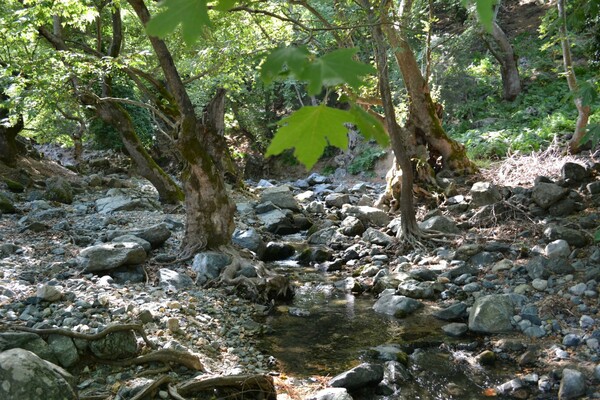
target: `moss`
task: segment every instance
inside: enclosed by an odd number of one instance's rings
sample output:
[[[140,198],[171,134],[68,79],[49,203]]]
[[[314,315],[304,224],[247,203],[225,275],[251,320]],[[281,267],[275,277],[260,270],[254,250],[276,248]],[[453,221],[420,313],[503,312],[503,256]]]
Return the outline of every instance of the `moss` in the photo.
[[[14,213],[17,211],[16,210],[11,200],[6,196],[1,193],[0,194],[0,212],[3,213]]]
[[[7,178],[4,178],[4,182],[7,186],[10,191],[16,193],[22,193],[25,189],[24,185],[20,183]]]

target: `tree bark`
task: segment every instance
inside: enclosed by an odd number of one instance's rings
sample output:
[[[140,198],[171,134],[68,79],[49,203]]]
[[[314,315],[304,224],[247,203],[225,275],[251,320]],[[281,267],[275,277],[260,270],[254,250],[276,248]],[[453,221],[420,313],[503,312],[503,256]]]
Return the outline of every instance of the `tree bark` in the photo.
[[[15,125],[6,127],[4,122],[0,123],[0,161],[1,161],[8,166],[12,167],[16,166],[19,153],[16,142],[17,135],[23,128],[23,120],[21,116]],[[0,115],[0,121],[5,119],[4,115]],[[0,114],[4,114],[3,109],[0,109]]]
[[[567,28],[565,4],[564,0],[558,0],[557,3],[558,10],[560,39],[563,57],[563,63],[568,84],[570,91],[577,95],[579,90],[575,72],[573,68],[570,47],[570,42],[567,35]],[[574,133],[569,143],[569,149],[572,153],[576,153],[581,150],[582,142],[587,131],[587,126],[591,110],[589,105],[584,105],[582,97],[575,97],[574,102],[578,112],[578,116]]]
[[[173,58],[164,41],[150,35],[149,39],[156,54],[167,83],[180,112],[180,128],[176,145],[186,164],[182,176],[186,198],[186,231],[182,242],[181,257],[187,257],[205,248],[216,248],[230,243],[234,227],[234,217],[235,206],[229,198],[223,177],[219,169],[219,161],[224,155],[222,137],[210,127],[219,125],[214,121],[204,124],[196,117],[194,108],[175,65]],[[144,27],[150,19],[150,14],[143,0],[128,0]]]
[[[486,33],[482,33],[482,37],[486,45],[494,57],[500,65],[500,69],[503,88],[503,99],[509,101],[515,100],[521,91],[521,84],[517,64],[517,60],[512,47],[505,33],[497,23],[493,20],[492,31],[489,35]]]
[[[430,152],[441,155],[442,167],[460,173],[474,173],[477,169],[474,164],[468,159],[465,147],[461,144],[448,137],[437,115],[436,106],[431,97],[428,83],[424,79],[405,33],[409,17],[409,13],[412,6],[412,0],[402,1],[399,13],[401,20],[401,28],[397,30],[382,12],[382,28],[392,48],[397,63],[400,69],[409,99],[409,114],[407,126],[415,134],[411,144],[428,144]],[[388,0],[387,5],[391,5]]]

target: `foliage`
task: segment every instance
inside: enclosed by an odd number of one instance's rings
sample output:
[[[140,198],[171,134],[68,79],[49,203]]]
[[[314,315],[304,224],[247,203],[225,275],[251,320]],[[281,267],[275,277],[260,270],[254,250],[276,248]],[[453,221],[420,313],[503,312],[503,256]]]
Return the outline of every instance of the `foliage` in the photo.
[[[347,170],[350,174],[356,175],[362,172],[368,172],[373,170],[375,166],[376,161],[387,154],[386,151],[376,147],[368,147],[363,151],[357,155],[348,167]]]

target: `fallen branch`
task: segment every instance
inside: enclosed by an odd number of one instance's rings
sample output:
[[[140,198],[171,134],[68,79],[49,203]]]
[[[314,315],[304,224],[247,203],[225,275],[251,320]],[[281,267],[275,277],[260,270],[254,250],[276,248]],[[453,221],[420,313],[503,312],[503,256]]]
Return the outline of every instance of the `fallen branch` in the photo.
[[[178,385],[177,392],[180,396],[186,396],[191,395],[197,392],[216,389],[232,389],[242,393],[257,392],[262,394],[261,398],[268,400],[277,400],[277,395],[272,377],[267,375],[231,375],[227,376],[202,376],[191,379]]]
[[[88,334],[76,332],[67,329],[59,328],[36,329],[18,325],[12,327],[12,329],[36,334],[40,336],[46,336],[55,334],[77,339],[82,339],[91,341],[101,339],[111,333],[132,330],[139,333],[147,345],[151,348],[155,348],[155,346],[147,337],[142,325],[138,324],[125,324],[121,325],[112,325],[100,332],[93,334]]]
[[[171,363],[176,363],[197,371],[206,372],[205,368],[201,362],[198,356],[187,352],[167,349],[163,349],[148,354],[129,359],[119,360],[105,360],[94,357],[95,362],[122,367],[156,362]]]

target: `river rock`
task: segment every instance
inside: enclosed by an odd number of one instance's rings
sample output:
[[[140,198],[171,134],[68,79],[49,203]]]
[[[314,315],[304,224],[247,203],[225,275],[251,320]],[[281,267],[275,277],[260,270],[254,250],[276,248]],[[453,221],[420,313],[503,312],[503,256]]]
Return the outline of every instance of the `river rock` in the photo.
[[[344,235],[352,237],[362,235],[366,229],[363,223],[357,218],[353,216],[347,216],[342,222],[340,226],[341,231]]]
[[[56,358],[46,342],[39,336],[33,333],[21,332],[0,332],[0,351],[4,351],[15,348],[20,348],[31,351],[40,357],[50,362],[56,363],[57,362]]]
[[[415,280],[408,280],[400,284],[397,289],[397,294],[403,295],[411,298],[418,299],[431,299],[435,297],[434,286],[433,282],[419,282]]]
[[[435,312],[433,315],[435,318],[447,321],[461,321],[467,319],[467,304],[460,302],[458,302],[444,309]]]
[[[261,259],[264,261],[269,261],[284,260],[294,255],[295,251],[294,247],[290,243],[274,242],[269,242],[266,246],[266,248]]]
[[[383,293],[373,306],[375,312],[391,315],[401,318],[413,313],[424,305],[422,303],[416,300],[403,296],[395,295],[393,291]]]
[[[129,358],[137,355],[138,350],[136,337],[133,331],[118,331],[109,334],[99,340],[90,341],[89,348],[96,357],[106,360],[115,360]]]
[[[336,227],[329,227],[317,231],[308,237],[307,243],[311,245],[328,245],[333,242],[340,241],[342,242],[348,239],[340,233]]]
[[[342,207],[342,214],[349,216],[353,216],[361,220],[365,226],[370,225],[381,227],[386,226],[390,221],[390,216],[385,212],[381,209],[369,206],[354,206],[347,204]]]
[[[470,193],[472,198],[471,203],[474,207],[479,207],[496,203],[502,199],[502,195],[496,187],[496,186],[489,182],[476,182],[471,188]]]
[[[137,236],[130,234],[125,234],[127,235],[118,236],[111,240],[111,242],[116,243],[120,243],[127,242],[136,243],[143,247],[144,249],[147,253],[151,251],[152,247],[152,245],[147,241]]]
[[[40,358],[32,352],[22,349],[12,349],[0,353],[0,398],[20,400],[76,400],[78,397],[74,388],[75,378],[63,369],[51,363]]]
[[[265,188],[261,194],[260,199],[261,202],[265,202],[269,201],[279,208],[288,209],[296,212],[300,212],[300,208],[289,186],[285,185]]]
[[[54,201],[65,204],[71,204],[73,201],[73,189],[68,181],[61,177],[51,177],[46,180],[46,188],[44,194],[44,198],[50,201]]]
[[[132,235],[142,239],[150,243],[153,249],[161,246],[164,242],[170,238],[171,232],[166,223],[160,223],[151,226],[132,230],[112,230],[106,233],[108,240],[113,240],[119,236],[128,235]]]
[[[559,390],[558,396],[559,400],[565,400],[574,399],[585,395],[586,389],[585,377],[580,371],[572,369],[566,368],[562,371],[562,377],[560,385]]]
[[[126,242],[124,243],[110,243],[97,245],[86,248],[82,250],[77,258],[77,262],[87,272],[95,272],[109,270],[125,265],[134,265],[143,263],[146,259],[147,255],[143,247],[136,243]]]
[[[342,208],[344,204],[346,204],[350,203],[350,195],[346,193],[331,193],[325,197],[325,204],[330,207]]]
[[[295,233],[299,231],[299,229],[295,227],[290,216],[279,209],[275,209],[265,213],[259,214],[258,213],[258,217],[263,225],[264,225],[266,230],[272,233],[281,234],[290,234]]]
[[[379,364],[367,363],[363,363],[353,368],[336,376],[329,381],[328,384],[333,387],[342,387],[351,391],[371,385],[375,385],[383,380],[384,372],[383,366]]]
[[[469,329],[476,332],[489,333],[498,333],[512,330],[511,318],[514,316],[514,307],[513,303],[509,297],[505,295],[487,295],[477,299],[471,308],[468,321]]]
[[[467,324],[463,323],[452,323],[442,326],[442,329],[446,335],[453,337],[460,337],[464,335],[468,330],[468,328]]]
[[[353,400],[352,396],[348,392],[346,388],[326,388],[306,397],[305,396],[305,400]]]
[[[424,230],[432,230],[444,233],[456,234],[460,233],[460,229],[456,225],[454,221],[444,216],[435,216],[419,223],[419,227]]]
[[[17,211],[12,201],[9,197],[4,194],[0,192],[0,214],[3,213],[9,214],[14,213]]]
[[[192,265],[192,269],[197,275],[196,283],[202,284],[209,280],[216,279],[224,268],[232,262],[231,258],[227,255],[222,253],[209,251],[197,254],[194,258]]]
[[[558,239],[551,242],[545,247],[544,252],[546,256],[550,259],[562,258],[566,258],[570,255],[571,251],[569,245],[566,241],[562,239]]]
[[[66,336],[62,335],[49,335],[48,340],[48,344],[50,348],[55,355],[58,362],[62,367],[67,368],[74,366],[79,360],[79,355],[76,347],[72,339]]]
[[[37,288],[36,297],[37,297],[45,301],[52,302],[58,301],[62,298],[63,294],[60,287],[52,285],[44,284]]]
[[[183,273],[178,272],[170,269],[164,268],[159,269],[159,286],[171,291],[177,292],[181,290],[189,288],[194,286],[194,282],[191,277]]]
[[[362,239],[370,243],[379,245],[383,246],[387,246],[395,242],[395,238],[373,228],[369,228],[362,234]]]
[[[569,183],[576,184],[581,183],[587,179],[589,175],[589,171],[585,167],[580,164],[572,162],[566,162],[561,169],[561,175],[562,179]]]
[[[124,195],[118,195],[97,199],[95,203],[97,212],[101,214],[107,214],[118,211],[157,211],[161,209],[160,203],[154,199],[143,197],[132,197]]]
[[[541,208],[545,209],[549,208],[552,204],[556,203],[562,199],[567,196],[569,190],[553,183],[544,182],[538,181],[535,185],[532,191],[532,200]]]
[[[579,247],[577,248],[585,247],[591,240],[587,234],[583,231],[575,229],[565,227],[557,225],[549,225],[544,231],[543,233],[546,238],[551,241],[562,239],[566,241],[570,246]]]
[[[232,242],[240,247],[245,248],[256,253],[259,258],[261,258],[265,250],[266,246],[260,234],[256,230],[252,228],[246,229],[236,229],[232,236]]]

